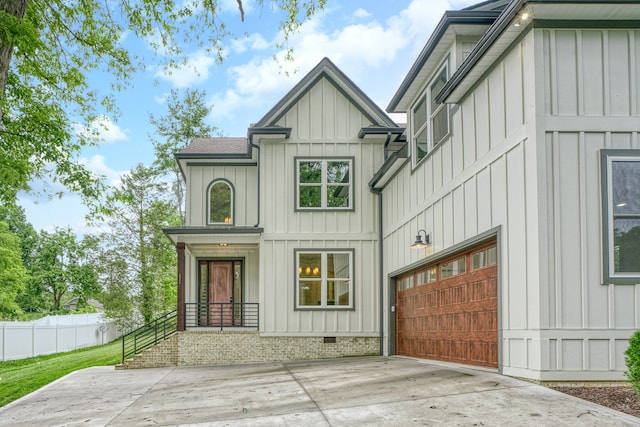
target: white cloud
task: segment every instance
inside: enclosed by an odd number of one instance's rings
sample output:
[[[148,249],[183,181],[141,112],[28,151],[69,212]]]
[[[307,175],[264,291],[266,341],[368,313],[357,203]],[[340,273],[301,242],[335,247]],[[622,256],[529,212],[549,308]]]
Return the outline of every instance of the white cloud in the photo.
[[[177,68],[166,68],[156,71],[155,76],[171,83],[178,88],[188,87],[192,85],[206,81],[209,77],[209,68],[215,63],[215,59],[207,55],[205,52],[200,51],[190,54],[183,65]]]
[[[236,39],[231,42],[231,48],[234,53],[243,53],[249,49],[253,51],[259,51],[267,49],[271,45],[261,34],[255,33],[245,37]]]
[[[122,130],[119,126],[112,122],[110,118],[106,116],[99,116],[87,126],[84,126],[77,123],[73,126],[77,135],[88,138],[107,143],[113,143],[119,141],[127,140],[126,129]]]
[[[394,81],[398,79],[398,67],[407,68],[412,63],[446,10],[460,9],[468,4],[475,4],[477,0],[458,0],[455,7],[448,0],[414,0],[405,9],[381,22],[366,19],[369,12],[363,9],[356,10],[353,15],[362,19],[358,22],[333,30],[326,31],[331,28],[330,21],[339,13],[344,13],[340,9],[324,11],[302,25],[299,32],[290,38],[289,44],[294,50],[294,62],[288,62],[283,59],[285,52],[276,53],[277,63],[269,56],[255,56],[247,62],[229,69],[228,81],[229,88],[212,96],[214,107],[212,119],[217,122],[235,118],[236,112],[246,113],[243,108],[261,106],[268,108],[307,72],[324,57],[328,57],[355,82],[367,81],[372,84],[385,85],[385,93],[392,93],[394,83],[388,80],[394,67]],[[258,120],[254,116],[248,120]]]
[[[98,175],[105,177],[107,185],[111,187],[116,187],[120,184],[122,177],[129,171],[118,171],[107,166],[105,157],[101,155],[97,154],[89,158],[81,158],[80,163],[84,165],[90,171]]]
[[[356,18],[366,18],[371,16],[371,14],[366,10],[362,8],[360,8],[355,11],[354,10],[353,16]]]

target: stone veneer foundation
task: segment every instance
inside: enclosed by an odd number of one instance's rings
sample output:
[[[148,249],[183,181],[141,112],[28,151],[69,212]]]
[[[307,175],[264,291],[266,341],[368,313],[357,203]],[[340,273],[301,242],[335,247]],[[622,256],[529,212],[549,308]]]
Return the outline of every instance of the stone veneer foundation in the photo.
[[[379,355],[379,337],[335,337],[335,343],[332,338],[318,337],[274,336],[262,336],[256,331],[185,331],[180,332],[121,365],[122,369],[177,366],[211,365],[256,362],[283,361],[345,357],[352,356]]]

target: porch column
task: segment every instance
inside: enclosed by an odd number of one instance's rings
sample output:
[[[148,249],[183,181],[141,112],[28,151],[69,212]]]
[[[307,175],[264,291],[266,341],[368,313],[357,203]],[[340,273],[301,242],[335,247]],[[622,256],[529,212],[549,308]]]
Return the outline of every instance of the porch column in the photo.
[[[177,302],[177,331],[185,331],[185,242],[179,242],[176,244],[178,277]]]

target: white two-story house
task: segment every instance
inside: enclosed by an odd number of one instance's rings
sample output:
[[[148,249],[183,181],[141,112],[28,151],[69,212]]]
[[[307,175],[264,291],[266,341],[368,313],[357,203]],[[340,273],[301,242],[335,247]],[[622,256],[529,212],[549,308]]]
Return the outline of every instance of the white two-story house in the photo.
[[[229,361],[310,358],[381,353],[381,304],[378,262],[380,255],[378,197],[369,189],[368,182],[383,161],[386,142],[404,132],[329,60],[324,59],[257,123],[248,129],[247,138],[198,139],[176,155],[187,184],[186,226],[165,231],[176,244],[179,260],[179,297],[178,310],[179,348],[189,348],[188,352],[179,352],[180,363],[215,363]]]
[[[165,230],[176,245],[178,257],[178,334],[172,337],[172,364],[200,364],[363,355],[399,355],[488,367],[504,374],[539,380],[622,380],[626,369],[624,355],[629,338],[640,325],[640,1],[496,0],[445,14],[390,101],[387,112],[407,114],[407,126],[399,127],[327,58],[323,60],[241,138],[199,139],[176,155],[187,183],[186,226]]]

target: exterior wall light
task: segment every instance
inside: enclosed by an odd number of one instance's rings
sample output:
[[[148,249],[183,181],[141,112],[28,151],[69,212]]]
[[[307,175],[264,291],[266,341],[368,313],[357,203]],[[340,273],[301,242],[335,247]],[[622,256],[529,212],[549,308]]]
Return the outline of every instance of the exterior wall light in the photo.
[[[414,243],[410,246],[412,249],[416,249],[425,248],[431,246],[430,235],[425,230],[421,229],[416,236],[416,239]],[[423,242],[422,237],[420,233],[424,233],[425,238]]]

